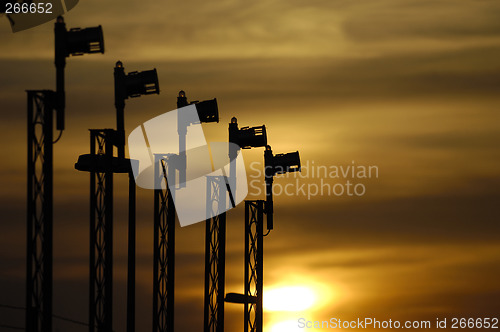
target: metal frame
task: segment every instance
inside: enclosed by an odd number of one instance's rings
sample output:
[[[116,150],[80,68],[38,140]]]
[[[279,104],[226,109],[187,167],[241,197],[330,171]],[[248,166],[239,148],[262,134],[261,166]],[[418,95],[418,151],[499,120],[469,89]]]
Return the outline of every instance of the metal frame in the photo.
[[[226,204],[226,195],[227,179],[222,176],[207,176],[207,216],[214,216],[206,221],[205,258],[205,283],[204,306],[204,332],[224,332],[224,307],[225,285],[225,259],[226,237],[226,213],[219,213],[225,210]]]
[[[170,156],[155,154],[154,172],[155,180],[155,188],[162,188],[159,184],[165,179],[165,189],[154,189],[154,238],[153,289],[153,332],[174,332],[174,278],[175,256],[175,208],[172,194],[168,188],[167,179],[167,172],[176,172],[173,168],[165,165],[164,160]],[[168,177],[172,179],[176,177],[172,176]]]
[[[244,293],[245,297],[244,326],[244,332],[263,332],[263,234],[264,212],[264,200],[257,200],[255,201],[245,201],[245,278]]]
[[[111,137],[113,130],[109,129],[102,130],[90,130],[91,134],[90,142],[92,155],[105,155],[107,172],[90,172],[90,256],[89,297],[89,331],[94,332],[96,327],[98,331],[112,331],[112,295],[113,235],[113,174],[112,169],[113,145]]]
[[[47,90],[27,90],[28,128],[28,147],[27,216],[27,253],[26,276],[26,331],[52,331],[52,304],[53,282],[52,274],[53,258],[53,131],[53,117],[55,97],[55,92]]]

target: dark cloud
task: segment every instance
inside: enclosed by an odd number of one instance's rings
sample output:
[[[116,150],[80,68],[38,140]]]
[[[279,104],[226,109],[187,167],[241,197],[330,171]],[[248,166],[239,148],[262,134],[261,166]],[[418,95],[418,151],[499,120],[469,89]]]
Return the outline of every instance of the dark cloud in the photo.
[[[497,2],[491,1],[463,1],[459,2],[451,1],[382,1],[368,5],[369,10],[364,10],[353,11],[343,23],[344,31],[348,37],[360,42],[393,41],[402,41],[412,39],[432,39],[444,41],[483,37],[494,37],[500,35],[500,24],[497,19],[500,9]]]

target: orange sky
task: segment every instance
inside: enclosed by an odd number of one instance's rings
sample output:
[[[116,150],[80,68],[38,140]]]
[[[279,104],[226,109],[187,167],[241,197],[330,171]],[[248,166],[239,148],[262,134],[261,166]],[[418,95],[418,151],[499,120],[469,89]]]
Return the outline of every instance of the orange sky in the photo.
[[[126,71],[158,69],[161,94],[126,101],[126,127],[128,132],[146,120],[175,108],[175,96],[183,88],[191,101],[218,97],[221,122],[204,126],[209,141],[227,140],[227,123],[235,115],[241,126],[266,124],[274,153],[300,151],[302,163],[328,166],[375,165],[379,170],[378,178],[353,180],[366,186],[364,196],[329,196],[279,195],[275,197],[275,229],[265,241],[265,288],[304,285],[318,292],[316,304],[304,312],[265,312],[266,332],[280,332],[274,324],[303,317],[312,320],[371,318],[404,320],[461,317],[498,317],[500,306],[499,180],[500,170],[500,97],[500,4],[495,1],[395,1],[282,0],[270,1],[122,1],[118,4],[86,0],[65,16],[68,28],[103,25],[107,53],[68,59],[66,69],[67,129],[55,147],[54,313],[83,321],[87,321],[88,231],[88,175],[73,170],[78,155],[89,152],[87,129],[114,127],[113,68],[115,61],[122,60]],[[24,306],[26,173],[26,90],[54,88],[53,22],[13,35],[4,16],[0,20],[0,129],[3,157],[0,175],[0,304]],[[203,323],[204,224],[197,224],[177,230],[176,331],[200,331]],[[152,279],[152,192],[138,189],[137,323],[140,331],[150,330]],[[126,212],[118,212],[125,204],[126,180],[116,180],[115,199],[115,329],[122,332],[125,327]],[[241,206],[228,214],[227,292],[243,291],[243,210]],[[226,331],[242,331],[242,307],[227,304]],[[0,324],[23,326],[23,314],[0,307]],[[263,149],[244,150],[249,175],[251,162],[262,161]],[[55,331],[86,329],[55,320]],[[298,178],[304,186],[321,184],[319,178]],[[296,184],[296,177],[275,179],[276,185]],[[324,179],[328,184],[345,183],[346,179]]]

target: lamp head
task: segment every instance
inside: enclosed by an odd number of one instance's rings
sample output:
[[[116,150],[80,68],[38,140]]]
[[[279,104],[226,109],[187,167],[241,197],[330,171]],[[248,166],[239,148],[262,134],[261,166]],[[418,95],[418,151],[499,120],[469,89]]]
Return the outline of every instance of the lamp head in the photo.
[[[98,26],[99,27],[94,27],[82,29],[78,28],[71,29],[67,32],[66,39],[66,56],[72,55],[75,56],[86,54],[97,53],[104,53],[104,43],[102,27]]]
[[[214,98],[214,99],[202,101],[195,104],[200,122],[205,123],[215,122],[219,122],[219,119],[218,106],[216,98]]]
[[[238,130],[235,144],[236,142],[239,146],[244,149],[248,149],[254,147],[263,147],[267,145],[267,136],[265,124],[261,126],[251,127],[244,127]]]
[[[265,160],[265,166],[267,171],[266,174],[267,177],[285,173],[301,171],[301,165],[299,153],[298,151],[289,153],[272,155],[272,151],[266,147]]]
[[[142,95],[159,94],[159,85],[157,73],[156,69],[138,72],[131,72],[125,76],[125,81],[126,93],[127,97],[138,97]]]

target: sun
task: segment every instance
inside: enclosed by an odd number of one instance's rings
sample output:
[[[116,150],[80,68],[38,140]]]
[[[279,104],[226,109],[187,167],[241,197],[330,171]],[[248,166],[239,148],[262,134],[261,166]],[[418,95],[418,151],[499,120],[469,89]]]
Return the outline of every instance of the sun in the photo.
[[[272,288],[264,291],[263,302],[264,309],[268,311],[280,311],[295,312],[307,310],[313,306],[317,301],[317,297],[315,293],[311,288],[304,286],[286,286],[284,287]]]
[[[299,328],[297,320],[286,320],[288,321],[283,321],[275,324],[271,327],[270,331],[273,332],[300,332],[304,330],[304,329]]]

